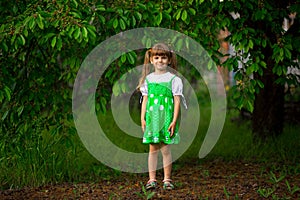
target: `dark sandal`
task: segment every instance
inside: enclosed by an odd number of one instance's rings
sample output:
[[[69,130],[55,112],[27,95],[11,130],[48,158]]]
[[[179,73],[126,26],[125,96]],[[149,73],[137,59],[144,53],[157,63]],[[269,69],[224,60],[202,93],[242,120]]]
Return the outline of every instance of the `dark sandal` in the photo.
[[[148,181],[146,185],[146,190],[155,189],[157,186],[157,181],[154,179],[152,179]]]
[[[174,189],[174,186],[171,182],[173,181],[170,179],[165,179],[167,180],[163,180],[163,189],[166,190],[170,190]]]

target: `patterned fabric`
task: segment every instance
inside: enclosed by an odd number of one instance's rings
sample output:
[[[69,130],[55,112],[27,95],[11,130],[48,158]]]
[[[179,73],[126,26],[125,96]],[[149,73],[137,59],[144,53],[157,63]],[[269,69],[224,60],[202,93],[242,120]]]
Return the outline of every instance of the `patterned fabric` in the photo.
[[[157,82],[155,83],[164,82],[169,82],[171,78],[173,78],[172,83],[172,91],[173,95],[178,95],[182,96],[183,94],[183,84],[181,79],[177,76],[174,79],[174,74],[173,74],[169,72],[165,72],[167,73],[157,75],[153,73],[151,73],[148,75],[147,76],[148,82]],[[146,80],[142,85],[140,89],[141,92],[143,96],[146,95],[148,95],[148,88]]]
[[[172,81],[175,77],[175,76],[168,82],[162,82],[158,83],[150,82],[146,79],[147,84],[148,88],[148,99],[146,107],[146,127],[143,138],[143,143],[147,144],[154,143],[158,143],[162,142],[166,144],[178,144],[180,140],[178,132],[178,122],[173,135],[171,138],[168,128],[173,119],[174,108],[174,104],[172,90]]]
[[[154,75],[154,73],[152,73],[147,76],[148,82],[154,82],[158,83],[162,82],[166,82],[170,81],[171,78],[173,78],[172,81],[172,90],[173,96],[176,95],[181,96],[181,102],[186,110],[187,108],[187,104],[185,98],[183,94],[183,85],[182,80],[178,77],[176,75],[174,79],[174,74],[167,72],[167,73],[159,75]],[[142,96],[148,95],[148,88],[147,81],[145,81],[140,88],[140,90],[142,94]],[[141,98],[140,100],[142,100]],[[141,101],[140,102],[141,104]]]

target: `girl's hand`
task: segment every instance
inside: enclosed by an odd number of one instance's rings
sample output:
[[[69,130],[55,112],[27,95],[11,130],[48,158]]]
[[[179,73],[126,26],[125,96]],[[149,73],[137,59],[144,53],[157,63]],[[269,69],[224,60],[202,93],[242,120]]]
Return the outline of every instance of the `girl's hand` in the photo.
[[[174,133],[176,125],[176,122],[171,122],[170,126],[169,126],[168,130],[170,133],[170,137],[172,137]]]
[[[146,121],[143,119],[142,118],[141,123],[142,130],[144,133],[146,125]]]

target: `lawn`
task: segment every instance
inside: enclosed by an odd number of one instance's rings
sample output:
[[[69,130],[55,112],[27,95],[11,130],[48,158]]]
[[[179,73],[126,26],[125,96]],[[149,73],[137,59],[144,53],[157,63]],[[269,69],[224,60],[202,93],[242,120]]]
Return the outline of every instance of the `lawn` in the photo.
[[[252,139],[250,121],[238,119],[238,110],[228,110],[224,127],[221,136],[212,151],[203,159],[198,159],[198,153],[209,121],[210,111],[203,106],[201,110],[202,121],[199,125],[196,137],[185,153],[173,163],[173,178],[176,189],[171,192],[162,190],[160,187],[153,191],[145,191],[143,186],[148,178],[146,173],[127,173],[112,169],[104,165],[89,154],[82,144],[76,132],[63,135],[47,132],[43,132],[40,137],[26,136],[26,142],[15,149],[1,153],[1,184],[0,199],[146,199],[152,197],[152,199],[277,199],[295,199],[300,198],[300,143],[299,126],[286,124],[284,133],[277,138],[270,139],[264,142]],[[104,127],[109,130],[107,134],[111,140],[132,151],[141,152],[148,151],[146,146],[139,144],[133,145],[138,139],[131,140],[132,136],[119,138],[122,133],[114,123],[105,123]],[[110,121],[114,118],[109,113],[105,115],[99,114],[99,123],[103,119]],[[158,181],[162,174],[162,170],[158,170]],[[133,121],[137,120],[138,116],[133,116]],[[21,147],[28,151],[21,151]]]

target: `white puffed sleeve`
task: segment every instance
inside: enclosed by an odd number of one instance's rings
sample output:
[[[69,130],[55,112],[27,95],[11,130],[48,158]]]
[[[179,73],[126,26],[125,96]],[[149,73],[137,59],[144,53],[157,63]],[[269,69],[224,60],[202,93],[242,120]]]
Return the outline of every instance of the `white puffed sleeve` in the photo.
[[[179,77],[175,77],[172,82],[172,91],[173,95],[182,95],[183,93],[183,86],[182,81]]]
[[[141,85],[140,90],[141,94],[142,92],[142,96],[144,96],[148,95],[148,91],[147,82],[146,81]]]
[[[172,82],[172,92],[174,96],[177,95],[181,96],[182,102],[185,108],[187,109],[187,104],[185,98],[183,94],[183,85],[182,81],[179,77],[175,77]]]

